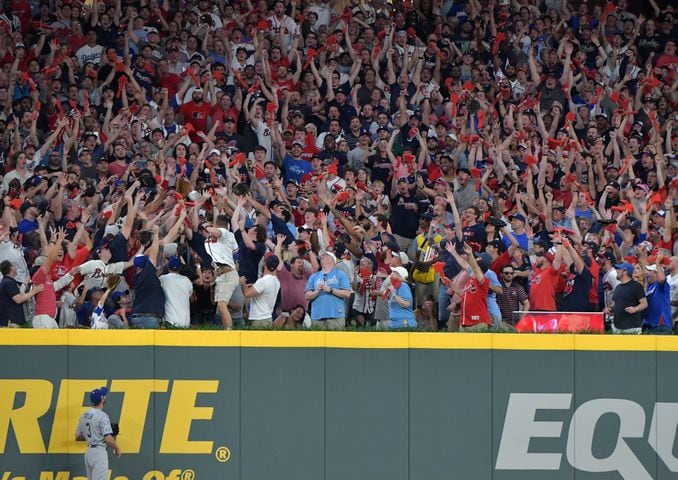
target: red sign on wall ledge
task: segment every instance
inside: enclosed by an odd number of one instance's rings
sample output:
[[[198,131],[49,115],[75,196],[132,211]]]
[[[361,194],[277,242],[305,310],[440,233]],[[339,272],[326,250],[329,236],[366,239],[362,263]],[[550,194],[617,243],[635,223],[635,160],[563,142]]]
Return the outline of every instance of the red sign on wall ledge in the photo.
[[[600,312],[593,313],[589,312],[514,312],[514,319],[516,319],[516,331],[526,333],[544,333],[567,332],[595,332],[602,333],[604,329],[604,314]]]

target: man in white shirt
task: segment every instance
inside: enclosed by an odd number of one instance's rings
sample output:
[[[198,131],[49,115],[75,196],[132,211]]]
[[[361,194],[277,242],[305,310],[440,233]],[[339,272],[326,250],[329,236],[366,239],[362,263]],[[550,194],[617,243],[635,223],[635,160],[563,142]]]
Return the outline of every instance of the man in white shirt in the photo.
[[[299,35],[299,28],[295,21],[292,18],[285,14],[285,5],[283,1],[277,0],[274,5],[274,15],[268,18],[270,26],[269,34],[272,41],[274,39],[279,35],[282,29],[282,39],[285,43],[286,49],[288,49],[292,44],[294,37]]]
[[[245,277],[241,277],[240,280],[245,298],[250,299],[249,318],[251,325],[256,328],[272,328],[273,322],[273,313],[280,286],[280,282],[277,277],[276,272],[280,262],[277,256],[268,254],[264,260],[264,266],[263,275],[252,285],[246,283]]]
[[[159,277],[160,282],[164,292],[165,298],[165,314],[164,321],[176,327],[187,328],[190,326],[190,298],[193,292],[192,282],[186,277],[178,273],[181,266],[181,262],[178,256],[173,256],[168,259],[168,265],[169,273]]]
[[[331,2],[330,0],[309,0],[309,4],[308,11],[316,13],[317,17],[317,20],[313,26],[317,30],[321,26],[325,25],[329,25],[332,11]]]
[[[82,282],[88,289],[105,287],[106,280],[109,275],[117,274],[121,274],[133,264],[133,259],[126,262],[121,262],[109,263],[112,257],[112,253],[107,245],[103,244],[96,252],[98,259],[89,260],[80,265],[79,272],[84,278]],[[121,288],[127,286],[124,283]]]
[[[16,280],[24,285],[28,283],[30,279],[28,267],[24,256],[22,247],[16,227],[12,228],[0,224],[0,262],[7,260],[11,262],[17,269]]]
[[[216,278],[215,293],[215,298],[224,329],[232,330],[232,318],[228,308],[229,302],[238,283],[239,279],[234,260],[233,253],[238,250],[238,245],[233,233],[226,229],[230,219],[224,215],[220,215],[216,218],[214,227],[204,226],[201,233],[206,236],[205,249],[212,259],[214,264]]]
[[[99,66],[104,49],[102,45],[97,45],[97,37],[96,30],[90,29],[86,35],[86,39],[87,43],[79,49],[75,54],[80,65],[86,65],[84,64],[90,62]]]

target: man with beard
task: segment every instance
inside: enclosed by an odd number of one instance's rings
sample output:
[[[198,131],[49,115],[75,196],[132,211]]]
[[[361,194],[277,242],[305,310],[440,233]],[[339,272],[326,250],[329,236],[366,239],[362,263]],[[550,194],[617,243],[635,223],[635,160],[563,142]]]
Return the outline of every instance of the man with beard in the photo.
[[[501,282],[502,292],[497,295],[497,301],[502,315],[501,322],[502,328],[508,331],[515,331],[516,320],[513,315],[513,312],[520,311],[529,311],[530,307],[528,296],[523,287],[518,284],[513,282],[515,271],[511,265],[505,265],[501,272],[502,278]]]
[[[281,284],[281,307],[283,311],[288,311],[296,305],[301,305],[308,310],[308,302],[305,297],[304,293],[306,285],[311,274],[311,270],[306,268],[306,263],[300,255],[292,258],[288,265],[281,261],[277,269],[277,274]],[[281,251],[283,243],[278,240],[274,253],[281,259],[282,255]],[[308,253],[313,263],[317,264],[315,253],[309,249]]]
[[[533,266],[529,281],[530,309],[537,311],[556,311],[556,290],[561,262],[562,254],[559,249],[555,256],[549,252],[541,252]]]
[[[298,140],[294,140],[289,151],[286,148],[284,142],[278,142],[278,147],[277,151],[282,161],[282,165],[284,172],[284,176],[288,181],[290,180],[300,182],[304,175],[311,172],[312,168],[310,162],[304,160],[301,156],[304,146],[302,141]]]
[[[189,123],[193,126],[195,131],[190,133],[190,138],[192,142],[201,144],[204,141],[195,133],[201,131],[206,133],[208,130],[208,122],[212,109],[212,105],[204,100],[204,93],[202,87],[198,87],[193,90],[191,97],[191,101],[185,103],[181,106],[180,115],[182,118],[180,123]]]
[[[631,264],[624,262],[615,266],[619,283],[616,287],[613,294],[613,308],[612,306],[613,317],[612,330],[616,333],[631,333],[638,334],[642,333],[641,327],[643,315],[640,313],[647,309],[648,303],[643,286],[632,277],[634,268]]]
[[[473,201],[477,195],[475,191],[475,184],[471,180],[472,176],[470,170],[466,168],[458,168],[456,178],[454,184],[454,195],[458,209],[461,211],[465,211],[473,206]]]
[[[127,159],[127,146],[124,139],[121,138],[116,140],[113,149],[113,156],[112,161],[109,162],[108,169],[111,174],[121,178],[127,170],[128,166]]]

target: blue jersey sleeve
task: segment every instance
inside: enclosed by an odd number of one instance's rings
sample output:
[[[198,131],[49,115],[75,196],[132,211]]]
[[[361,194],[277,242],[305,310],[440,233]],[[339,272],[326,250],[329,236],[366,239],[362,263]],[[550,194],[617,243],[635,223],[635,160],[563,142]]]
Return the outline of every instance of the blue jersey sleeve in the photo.
[[[310,291],[315,290],[315,279],[316,275],[314,274],[310,276],[307,282],[305,289],[305,291]]]

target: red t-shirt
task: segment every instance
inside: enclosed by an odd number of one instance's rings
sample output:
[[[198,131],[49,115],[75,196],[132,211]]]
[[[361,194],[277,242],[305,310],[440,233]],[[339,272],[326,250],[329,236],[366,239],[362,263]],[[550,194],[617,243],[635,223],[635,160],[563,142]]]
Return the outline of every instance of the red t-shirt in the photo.
[[[494,271],[501,279],[501,272],[503,268],[511,263],[511,257],[508,252],[508,251],[504,252],[493,261],[490,267],[491,270]]]
[[[181,77],[174,73],[168,73],[160,78],[158,85],[162,88],[167,88],[168,92],[168,98],[173,98],[176,94],[178,90],[178,86],[181,82]]]
[[[19,20],[21,25],[22,32],[27,33],[31,29],[32,11],[31,6],[29,2],[24,0],[14,0],[12,3],[13,11]]]
[[[62,277],[72,269],[77,266],[85,262],[88,258],[90,253],[87,247],[84,246],[77,249],[76,252],[75,258],[72,258],[66,253],[61,261],[54,261],[51,267],[50,272],[52,280],[55,281]]]
[[[18,67],[19,71],[28,71],[28,65],[30,61],[37,58],[34,52],[31,47],[31,49],[27,51],[26,55],[20,60]],[[0,60],[0,64],[4,65],[5,64],[11,64],[15,61],[15,57],[8,50],[5,54]]]
[[[205,133],[208,133],[208,119],[212,110],[212,105],[204,100],[199,106],[191,100],[181,107],[181,112],[185,123],[190,123],[194,126],[195,132],[201,131]],[[191,141],[198,143],[202,143],[202,139],[192,132],[191,132],[190,137]]]
[[[589,294],[589,301],[592,305],[596,305],[599,303],[598,294],[599,279],[600,267],[594,258],[589,257],[591,260],[591,265],[592,266],[588,267],[591,273],[593,281],[592,288]]]
[[[557,271],[551,266],[542,270],[535,266],[530,279],[530,306],[531,310],[556,311],[556,287],[559,275]]]
[[[279,90],[285,89],[286,88],[291,91],[296,90],[297,86],[298,85],[294,83],[293,79],[287,79],[289,80],[281,81],[278,80],[274,82],[277,86]]]
[[[317,155],[319,151],[313,143],[306,143],[306,145],[303,150],[300,156],[302,159],[311,162],[312,158]]]
[[[441,177],[442,177],[442,172],[439,166],[432,162],[425,168],[427,169],[428,179],[429,182],[432,182]]]
[[[223,123],[225,118],[230,116],[234,118],[237,122],[239,115],[240,111],[234,106],[227,110],[225,110],[220,106],[217,105],[212,108],[211,115],[213,123],[218,120],[221,124],[217,131],[224,131]]]
[[[461,317],[460,321],[462,326],[471,326],[482,323],[490,324],[490,318],[487,303],[487,299],[489,288],[489,283],[483,275],[480,280],[470,277],[463,290],[460,304],[461,306]]]
[[[76,35],[72,34],[67,37],[67,42],[73,52],[77,51],[87,43],[86,37],[83,35]]]
[[[661,54],[658,58],[655,66],[656,68],[661,67],[669,67],[673,65],[678,65],[678,55],[673,55]]]
[[[290,65],[289,61],[286,57],[282,57],[278,62],[272,62],[269,58],[269,62],[271,74],[273,80],[277,80],[278,76],[277,74],[277,70],[279,66],[283,66],[289,69]]]
[[[128,168],[128,165],[125,163],[121,163],[117,161],[116,161],[109,163],[109,173],[121,179],[123,175],[124,175]]]
[[[33,285],[44,285],[44,290],[35,296],[35,315],[48,315],[53,318],[56,317],[57,312],[56,299],[56,293],[54,289],[53,281],[48,276],[42,267],[37,270],[37,271],[32,278]]]

